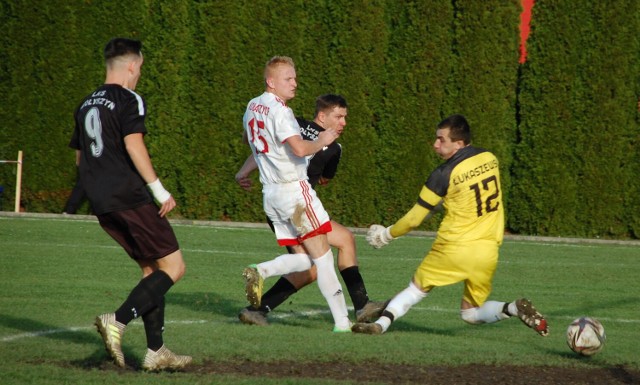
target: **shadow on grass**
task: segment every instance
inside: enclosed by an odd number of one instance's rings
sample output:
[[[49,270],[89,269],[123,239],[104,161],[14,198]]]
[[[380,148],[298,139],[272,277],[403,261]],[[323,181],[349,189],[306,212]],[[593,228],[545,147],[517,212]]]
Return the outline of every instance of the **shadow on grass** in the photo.
[[[539,310],[545,315],[558,316],[566,316],[578,318],[582,316],[587,316],[591,314],[604,314],[606,309],[627,308],[637,305],[637,297],[625,297],[627,298],[622,298],[612,301],[592,302],[588,302],[585,299],[585,304],[571,308],[567,307],[553,311],[543,309]],[[568,321],[566,326],[569,325]]]
[[[127,348],[122,348],[125,355],[125,368],[118,367],[106,353],[104,349],[100,348],[95,350],[91,355],[85,358],[71,361],[68,364],[72,367],[84,370],[92,370],[123,371],[141,371],[141,363]]]
[[[71,343],[96,346],[96,350],[87,358],[69,362],[73,366],[87,369],[96,368],[118,368],[113,364],[111,364],[111,359],[106,352],[101,337],[95,328],[64,328],[27,318],[10,316],[0,314],[0,324],[6,327],[23,331],[24,335],[16,336],[16,338],[44,338]],[[125,346],[123,346],[123,353],[127,356],[131,357],[135,356],[134,352]],[[131,359],[126,359],[126,364],[135,368],[139,366],[138,362]]]
[[[239,312],[249,304],[245,301],[239,301],[217,293],[213,291],[207,292],[169,292],[166,297],[167,304],[178,305],[188,309],[197,311],[207,314],[213,314],[237,320]],[[308,303],[303,300],[298,302],[293,296],[269,313],[267,318],[270,324],[297,326],[307,325],[307,322],[311,319],[333,324],[333,320],[327,305],[319,305],[315,303]],[[423,325],[400,320],[393,323],[390,330],[417,332],[446,336],[455,336],[467,326],[463,324],[457,325],[453,322],[449,327],[443,328],[428,327],[426,319]],[[355,314],[350,309],[350,318],[355,322]]]
[[[640,375],[639,375],[623,365],[622,364],[613,366],[609,363],[603,362],[592,356],[584,356],[571,352],[564,351],[562,352],[554,352],[559,356],[565,359],[572,360],[581,364],[584,364],[595,369],[601,369],[607,371],[611,377],[616,380],[616,383],[627,384],[640,384]]]
[[[207,313],[216,314],[227,317],[236,317],[242,308],[247,304],[212,292],[177,292],[175,293],[169,292],[165,298],[167,304],[177,305],[182,306],[188,309]]]
[[[279,325],[301,327],[309,327],[309,321],[314,321],[327,323],[327,325],[333,326],[333,318],[327,306],[305,303],[297,303],[294,308],[284,304],[276,310],[268,315],[269,323],[275,325]],[[434,328],[424,324],[418,324],[401,320],[394,322],[389,331],[404,332],[418,332],[428,334],[446,336],[455,336],[464,326],[453,326],[446,328]],[[352,309],[349,313],[351,321],[355,323],[355,315]]]
[[[610,366],[612,365],[607,362],[599,360],[596,355],[592,356],[584,356],[571,351],[565,344],[566,349],[559,350],[550,348],[546,349],[547,353],[552,355],[556,355],[561,358],[567,360],[596,369],[601,369],[606,370],[610,373],[612,377],[617,378],[621,383],[630,384],[640,383],[640,382],[633,382],[638,380],[638,377],[633,374],[629,373],[628,369],[623,365]]]
[[[394,322],[389,329],[389,331],[398,330],[396,331],[416,332],[444,336],[454,336],[458,335],[460,331],[466,328],[466,325],[457,326],[453,326],[446,328],[438,328],[430,327],[427,325],[413,323],[411,322],[406,322],[402,320],[397,320],[399,321]],[[425,320],[425,324],[428,322]]]
[[[93,332],[82,330],[78,330],[78,328],[63,328],[53,325],[31,319],[0,314],[0,324],[6,327],[23,331],[26,337],[43,337],[51,339],[60,340],[80,344],[96,344],[99,340],[99,335],[94,330]]]
[[[169,292],[166,297],[167,304],[178,305],[188,309],[197,311],[209,314],[213,314],[234,319],[237,321],[239,312],[247,306],[248,302],[244,301],[240,301],[212,292],[189,292],[173,293]],[[296,320],[302,320],[311,318],[320,319],[325,319],[332,322],[332,318],[329,312],[328,306],[298,302],[292,307],[293,301],[288,300],[268,315],[269,322],[276,324],[286,324],[299,325]]]

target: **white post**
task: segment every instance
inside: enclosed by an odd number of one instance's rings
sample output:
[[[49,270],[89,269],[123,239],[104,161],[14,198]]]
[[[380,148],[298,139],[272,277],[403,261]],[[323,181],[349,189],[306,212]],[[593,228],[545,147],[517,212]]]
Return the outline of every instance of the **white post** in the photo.
[[[20,212],[21,189],[21,185],[22,163],[23,153],[24,152],[20,151],[18,152],[17,167],[16,184],[15,193],[15,211],[16,213]]]

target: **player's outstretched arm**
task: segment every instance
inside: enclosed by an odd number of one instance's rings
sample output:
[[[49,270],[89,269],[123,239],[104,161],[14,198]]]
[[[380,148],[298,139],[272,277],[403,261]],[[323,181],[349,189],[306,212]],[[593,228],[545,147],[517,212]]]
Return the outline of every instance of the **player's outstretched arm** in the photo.
[[[408,212],[392,226],[390,226],[390,235],[394,238],[396,238],[410,232],[422,223],[432,211],[416,203],[409,212]]]
[[[366,239],[369,244],[376,248],[380,248],[388,244],[393,240],[411,231],[423,222],[429,215],[431,211],[428,209],[418,204],[415,204],[410,211],[406,214],[392,226],[385,227],[381,225],[372,225],[368,231]]]

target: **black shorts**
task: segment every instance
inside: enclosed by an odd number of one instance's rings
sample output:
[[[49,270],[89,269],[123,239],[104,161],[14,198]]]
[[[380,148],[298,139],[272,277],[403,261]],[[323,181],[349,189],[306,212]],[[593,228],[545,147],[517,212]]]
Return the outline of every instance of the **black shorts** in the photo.
[[[165,217],[160,217],[158,213],[159,209],[155,204],[151,203],[132,209],[108,213],[97,216],[100,224],[107,233],[122,246],[133,260],[154,260],[159,259],[179,250],[178,242],[171,226]]]

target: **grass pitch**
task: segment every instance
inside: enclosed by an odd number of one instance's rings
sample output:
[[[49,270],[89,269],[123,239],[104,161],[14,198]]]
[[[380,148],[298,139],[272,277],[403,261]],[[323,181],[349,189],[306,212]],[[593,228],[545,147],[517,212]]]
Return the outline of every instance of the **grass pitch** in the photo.
[[[245,326],[237,321],[237,314],[246,304],[241,273],[245,265],[270,259],[282,253],[267,227],[220,226],[216,224],[175,222],[174,227],[187,263],[187,274],[167,295],[165,343],[175,352],[194,356],[194,369],[183,373],[142,373],[139,368],[146,349],[143,325],[138,319],[129,325],[122,345],[129,368],[121,370],[109,363],[99,336],[92,325],[95,315],[116,310],[140,277],[140,271],[119,246],[105,234],[93,218],[50,215],[0,215],[0,384],[152,384],[188,383],[256,384],[256,376],[238,372],[212,375],[200,368],[226,363],[323,363],[435,366],[482,365],[593,368],[624,368],[640,371],[637,346],[640,324],[639,301],[640,249],[637,243],[522,241],[507,239],[502,247],[491,299],[509,301],[526,295],[550,321],[550,337],[542,338],[515,319],[482,326],[469,326],[458,318],[462,284],[436,289],[381,336],[331,333],[333,319],[315,283],[300,291],[269,315],[269,327]],[[358,235],[358,259],[371,299],[384,300],[405,288],[433,239],[427,236],[406,236],[379,250],[374,250]],[[565,342],[565,329],[573,319],[586,315],[600,319],[606,329],[607,344],[602,352],[591,358],[581,358],[569,350]],[[260,384],[354,383],[346,372],[343,382],[295,375],[279,377],[259,376]],[[277,281],[273,277],[265,282],[265,290]]]

